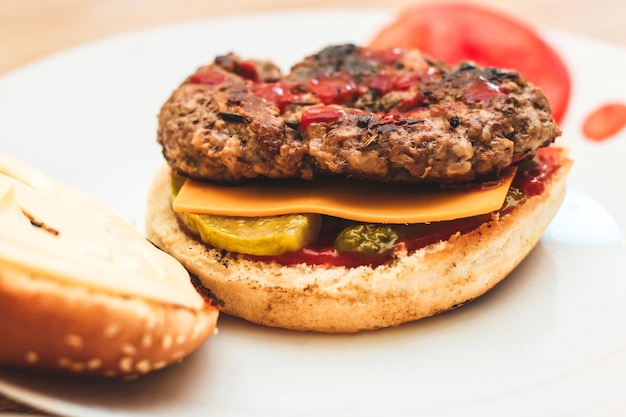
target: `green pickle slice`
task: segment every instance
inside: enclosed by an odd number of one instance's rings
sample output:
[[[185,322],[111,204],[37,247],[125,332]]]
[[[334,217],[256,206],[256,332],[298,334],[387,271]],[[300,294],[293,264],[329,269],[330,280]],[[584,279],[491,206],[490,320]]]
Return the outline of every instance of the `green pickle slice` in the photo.
[[[288,252],[296,251],[315,241],[319,232],[321,221],[321,216],[316,214],[299,214],[256,218],[214,216],[212,215],[185,213],[183,221],[191,231],[199,235],[201,240],[217,248],[224,249],[229,251],[253,255],[278,255]]]
[[[400,237],[397,231],[391,225],[373,224],[361,224],[343,229],[335,240],[335,247],[338,252],[346,252],[359,253],[368,256],[373,256],[381,254],[391,250]]]
[[[246,254],[263,256],[280,255],[287,252],[296,251],[316,241],[321,225],[321,214],[297,214],[263,217],[236,217],[189,213],[176,213],[191,232],[198,235],[203,242],[220,249]],[[178,175],[172,175],[172,192],[175,196],[185,180]]]

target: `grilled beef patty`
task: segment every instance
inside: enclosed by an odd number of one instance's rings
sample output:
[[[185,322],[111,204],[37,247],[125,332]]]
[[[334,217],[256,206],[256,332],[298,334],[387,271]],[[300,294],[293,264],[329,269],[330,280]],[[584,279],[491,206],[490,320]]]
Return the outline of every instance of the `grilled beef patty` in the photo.
[[[507,167],[533,154],[537,148],[550,144],[561,132],[550,114],[550,106],[543,92],[514,71],[478,67],[469,62],[447,67],[414,50],[372,50],[349,44],[328,47],[296,64],[284,77],[272,62],[243,59],[233,53],[218,57],[209,65],[201,67],[176,90],[162,107],[159,117],[158,142],[162,145],[164,156],[174,170],[189,177],[224,182],[235,182],[258,177],[280,178],[293,177],[309,179],[331,173],[377,181],[457,185],[491,179]]]

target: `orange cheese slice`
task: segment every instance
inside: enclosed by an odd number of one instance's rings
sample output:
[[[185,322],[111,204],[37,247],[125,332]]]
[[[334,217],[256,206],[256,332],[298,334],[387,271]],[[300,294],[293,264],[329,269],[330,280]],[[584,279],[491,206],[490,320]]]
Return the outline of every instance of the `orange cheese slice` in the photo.
[[[487,189],[470,189],[444,190],[402,185],[386,184],[346,179],[324,179],[312,181],[300,180],[272,180],[234,185],[224,185],[188,180],[183,185],[173,203],[173,209],[178,212],[243,217],[260,217],[299,213],[316,213],[364,222],[387,223],[422,223],[458,219],[488,213],[501,208],[515,173],[515,169],[508,169],[501,184]]]

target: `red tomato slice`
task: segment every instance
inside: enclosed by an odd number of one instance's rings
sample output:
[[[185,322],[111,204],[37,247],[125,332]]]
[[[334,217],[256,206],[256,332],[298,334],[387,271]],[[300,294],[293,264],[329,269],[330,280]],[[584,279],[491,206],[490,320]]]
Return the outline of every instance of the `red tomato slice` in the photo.
[[[396,20],[376,34],[369,46],[376,49],[397,47],[404,48],[416,48],[436,59],[442,60],[449,65],[468,59],[482,66],[512,69],[521,73],[532,83],[542,88],[551,105],[553,116],[558,123],[562,120],[568,105],[570,93],[570,76],[564,63],[555,50],[551,47],[530,27],[507,15],[475,5],[450,3],[449,4],[422,4],[402,10]]]

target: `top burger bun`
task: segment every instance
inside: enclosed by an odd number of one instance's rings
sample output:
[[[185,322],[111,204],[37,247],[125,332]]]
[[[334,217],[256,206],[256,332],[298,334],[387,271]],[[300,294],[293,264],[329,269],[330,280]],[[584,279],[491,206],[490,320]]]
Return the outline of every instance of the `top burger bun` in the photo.
[[[2,341],[0,345],[0,364],[38,372],[105,377],[131,377],[158,369],[179,361],[196,349],[215,332],[219,309],[209,296],[204,297],[195,289],[186,270],[175,260],[152,245],[129,225],[100,203],[49,178],[25,164],[6,155],[0,153],[0,293]]]

